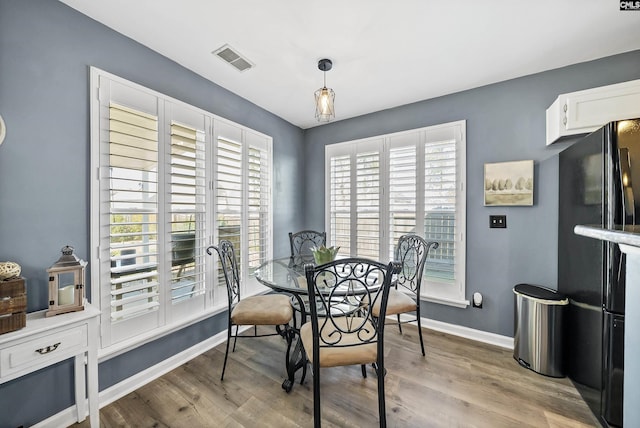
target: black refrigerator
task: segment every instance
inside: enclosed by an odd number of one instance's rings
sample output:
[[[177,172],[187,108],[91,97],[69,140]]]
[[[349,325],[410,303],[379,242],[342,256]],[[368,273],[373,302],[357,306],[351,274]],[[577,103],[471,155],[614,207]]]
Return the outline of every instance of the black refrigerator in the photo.
[[[603,426],[623,426],[624,323],[625,303],[625,258],[616,244],[575,235],[574,228],[577,224],[601,225],[607,227],[622,225],[640,224],[640,119],[611,122],[578,141],[560,153],[559,160],[558,290],[569,297],[569,305],[565,314],[563,329],[564,365],[566,372]]]

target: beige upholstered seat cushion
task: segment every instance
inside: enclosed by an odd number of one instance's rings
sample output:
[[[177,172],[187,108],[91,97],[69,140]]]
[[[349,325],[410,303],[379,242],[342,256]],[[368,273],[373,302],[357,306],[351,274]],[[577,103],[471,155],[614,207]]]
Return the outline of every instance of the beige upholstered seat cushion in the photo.
[[[395,289],[390,289],[389,292],[386,315],[392,315],[415,311],[417,307],[416,301],[408,295]],[[380,299],[378,299],[372,308],[372,312],[374,316],[378,317],[380,309]]]
[[[277,295],[267,295],[253,296],[242,299],[235,307],[232,312],[231,317],[233,324],[240,325],[280,325],[288,323],[292,319],[293,311],[289,297],[285,295]]]
[[[320,367],[328,367],[367,364],[376,362],[377,356],[377,343],[366,343],[362,344],[356,333],[348,333],[343,335],[340,345],[345,345],[349,344],[355,346],[343,346],[323,347],[321,338],[320,359],[319,363]],[[307,322],[301,327],[300,332],[301,339],[309,360],[313,363],[313,338],[311,322]],[[350,318],[356,325],[360,322],[366,322],[365,328],[370,332],[374,332],[375,328],[369,320],[365,321],[361,318]],[[321,330],[321,336],[326,337],[336,328],[329,322],[326,327]],[[346,324],[347,317],[335,318],[333,320],[343,328]],[[322,319],[319,326],[322,328]],[[366,332],[361,331],[361,336]],[[332,336],[328,341],[336,336]]]

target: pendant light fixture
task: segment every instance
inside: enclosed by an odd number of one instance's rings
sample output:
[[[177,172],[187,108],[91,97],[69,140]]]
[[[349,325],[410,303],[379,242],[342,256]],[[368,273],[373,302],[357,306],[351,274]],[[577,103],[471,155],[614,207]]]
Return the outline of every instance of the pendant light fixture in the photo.
[[[332,69],[332,61],[328,59],[321,59],[318,63],[318,68],[323,71],[324,81],[323,87],[315,91],[316,114],[315,112],[316,119],[320,122],[328,122],[335,118],[334,102],[335,94],[331,88],[326,88],[326,72]]]

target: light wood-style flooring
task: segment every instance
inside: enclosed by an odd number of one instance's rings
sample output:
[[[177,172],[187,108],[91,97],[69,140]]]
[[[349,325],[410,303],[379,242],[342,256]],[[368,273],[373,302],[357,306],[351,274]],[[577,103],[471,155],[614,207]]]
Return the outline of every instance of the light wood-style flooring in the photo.
[[[553,427],[598,427],[597,422],[569,380],[545,377],[519,366],[509,350],[425,329],[426,358],[421,355],[415,326],[405,325],[401,336],[395,325],[388,325],[385,333],[386,395],[387,422],[390,427]],[[309,369],[304,385],[299,384],[299,374],[292,392],[288,394],[280,387],[285,376],[284,357],[286,342],[279,337],[238,340],[236,351],[230,354],[224,382],[219,381],[224,354],[224,343],[100,410],[100,423],[105,427],[313,427],[313,405],[312,376]],[[362,378],[360,366],[322,369],[321,378],[323,427],[373,427],[378,425],[376,376],[370,367],[367,378]],[[87,420],[74,427],[89,427]]]

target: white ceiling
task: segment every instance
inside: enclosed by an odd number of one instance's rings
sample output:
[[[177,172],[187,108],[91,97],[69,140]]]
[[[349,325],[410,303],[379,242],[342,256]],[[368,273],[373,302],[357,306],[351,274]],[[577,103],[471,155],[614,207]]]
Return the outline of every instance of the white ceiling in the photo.
[[[60,0],[64,3],[301,128],[316,127],[313,92],[322,86],[323,76],[316,66],[319,59],[330,58],[334,68],[326,74],[327,85],[336,92],[336,120],[343,119],[526,75],[624,52],[640,49],[640,11],[620,11],[617,0],[327,0],[314,2],[302,0],[179,0]],[[251,70],[240,72],[211,53],[225,44],[229,44],[256,65]]]

